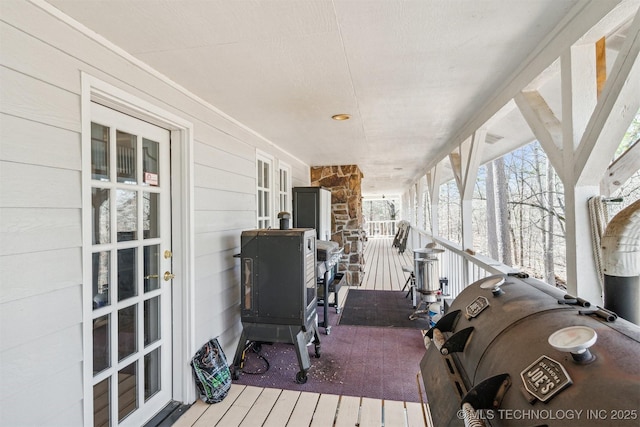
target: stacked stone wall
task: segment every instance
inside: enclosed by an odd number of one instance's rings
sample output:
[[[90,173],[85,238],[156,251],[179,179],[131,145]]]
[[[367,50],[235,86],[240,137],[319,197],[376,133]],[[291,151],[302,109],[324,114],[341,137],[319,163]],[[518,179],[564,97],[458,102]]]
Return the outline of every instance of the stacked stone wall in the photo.
[[[324,187],[330,189],[332,194],[332,240],[340,244],[344,251],[339,267],[340,271],[345,273],[348,285],[360,285],[363,277],[364,267],[364,239],[361,184],[363,175],[357,165],[342,165],[340,166],[323,166],[311,168],[311,185]]]

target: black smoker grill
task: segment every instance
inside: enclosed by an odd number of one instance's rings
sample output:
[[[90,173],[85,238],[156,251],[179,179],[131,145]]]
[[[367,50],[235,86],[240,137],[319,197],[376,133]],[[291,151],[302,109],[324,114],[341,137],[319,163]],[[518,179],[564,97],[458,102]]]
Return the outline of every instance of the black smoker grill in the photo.
[[[317,325],[316,239],[315,229],[287,229],[275,230],[257,229],[241,232],[241,318],[243,329],[236,351],[233,365],[234,376],[237,380],[242,367],[244,351],[248,342],[281,342],[294,344],[300,368],[296,376],[296,382],[304,384],[307,380],[307,371],[310,367],[310,361],[306,345],[313,339],[315,346],[315,356],[320,358],[320,343]]]
[[[338,293],[344,281],[344,273],[338,273],[338,265],[342,255],[343,249],[339,247],[338,242],[317,240],[317,273],[318,295],[318,304],[323,306],[324,321],[318,325],[324,327],[327,335],[329,334],[331,328],[328,322],[328,307],[335,307],[336,313],[340,312]],[[330,297],[333,293],[333,302],[330,302]]]
[[[558,289],[530,278],[498,275],[480,280],[468,286],[447,307],[444,315],[426,335],[432,339],[420,365],[433,422],[437,426],[585,426],[637,426],[640,406],[640,328],[601,308],[592,306],[586,301],[566,294]]]

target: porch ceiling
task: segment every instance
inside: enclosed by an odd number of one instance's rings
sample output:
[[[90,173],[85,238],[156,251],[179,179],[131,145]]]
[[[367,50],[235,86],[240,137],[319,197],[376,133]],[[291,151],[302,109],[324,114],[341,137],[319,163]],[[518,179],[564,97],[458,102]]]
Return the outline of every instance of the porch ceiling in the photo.
[[[467,0],[445,1],[417,0],[241,0],[143,0],[132,1],[48,0],[51,4],[301,160],[310,165],[358,164],[364,173],[363,190],[364,195],[398,194],[473,131],[507,104],[488,129],[490,142],[482,153],[485,162],[534,139],[522,116],[509,100],[599,20],[586,11],[595,2],[580,0]],[[559,87],[553,66],[538,86]],[[616,20],[591,37],[595,40],[621,26]],[[340,122],[331,120],[332,114],[349,113],[353,118]],[[549,89],[549,104],[557,106],[557,91]],[[617,1],[599,0],[610,9]]]

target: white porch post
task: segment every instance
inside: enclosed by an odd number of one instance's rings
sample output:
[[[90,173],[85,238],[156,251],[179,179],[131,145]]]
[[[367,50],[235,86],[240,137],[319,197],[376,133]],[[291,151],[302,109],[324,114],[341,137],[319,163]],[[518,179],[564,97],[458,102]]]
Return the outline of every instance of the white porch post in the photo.
[[[516,95],[515,100],[523,116],[542,145],[563,183],[565,190],[567,284],[568,292],[602,305],[602,291],[599,283],[594,259],[588,212],[588,199],[600,193],[600,182],[620,141],[640,106],[640,11],[628,31],[627,39],[619,53],[598,100],[597,85],[595,45],[587,44],[571,47],[561,58],[562,122],[556,118],[540,94],[535,89]]]
[[[414,184],[410,186],[409,195],[409,202],[408,200],[409,208],[409,221],[412,227],[416,226],[415,209],[415,184]]]
[[[425,215],[424,208],[424,197],[425,177],[421,177],[417,182],[417,201],[418,207],[417,211],[416,226],[422,229],[425,223],[424,219]]]
[[[578,174],[574,167],[574,154],[578,147],[587,124],[597,102],[597,90],[594,46],[589,44],[571,47],[561,58],[562,105],[563,169],[562,175],[565,191],[566,239],[567,292],[598,304],[603,303],[592,253],[592,246],[587,204],[589,198],[598,194],[598,186],[586,186],[578,187]]]
[[[599,183],[629,124],[640,107],[640,10],[629,29],[627,38],[617,58],[599,99],[597,95],[595,54],[593,45],[574,46],[561,57],[563,113],[563,145],[564,179],[567,226],[567,290],[602,306],[602,293],[592,252],[592,244],[587,207],[588,198],[599,194]]]
[[[410,190],[403,193],[402,198],[402,218],[410,223],[411,223],[410,200],[411,197]],[[413,237],[414,232],[411,232],[408,237],[408,242],[407,244],[408,246],[410,241],[412,245]]]
[[[462,246],[464,250],[473,250],[472,209],[472,201],[473,191],[479,166],[481,148],[484,143],[486,136],[486,129],[482,128],[474,132],[472,136],[463,142],[459,148],[459,152],[453,152],[449,156],[459,192],[461,201]]]
[[[473,250],[472,203],[473,190],[476,179],[479,166],[481,148],[485,141],[486,135],[486,129],[482,128],[474,132],[472,136],[463,142],[459,148],[459,152],[454,152],[449,155],[461,200],[461,211],[462,237],[461,245],[464,250]],[[463,259],[463,281],[468,284],[472,275],[472,265],[467,259]]]
[[[438,163],[426,175],[431,207],[431,232],[432,236],[439,236],[439,217],[438,213],[439,205],[439,192],[441,180],[442,167],[440,163]]]

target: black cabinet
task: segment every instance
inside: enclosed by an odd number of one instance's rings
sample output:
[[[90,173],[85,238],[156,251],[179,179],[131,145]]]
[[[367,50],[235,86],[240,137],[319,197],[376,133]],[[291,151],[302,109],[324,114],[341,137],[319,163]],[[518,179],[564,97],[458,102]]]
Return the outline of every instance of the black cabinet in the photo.
[[[316,230],[316,236],[318,240],[331,240],[331,191],[323,187],[294,187],[292,190],[293,195],[292,199],[293,203],[293,228],[312,228]]]

